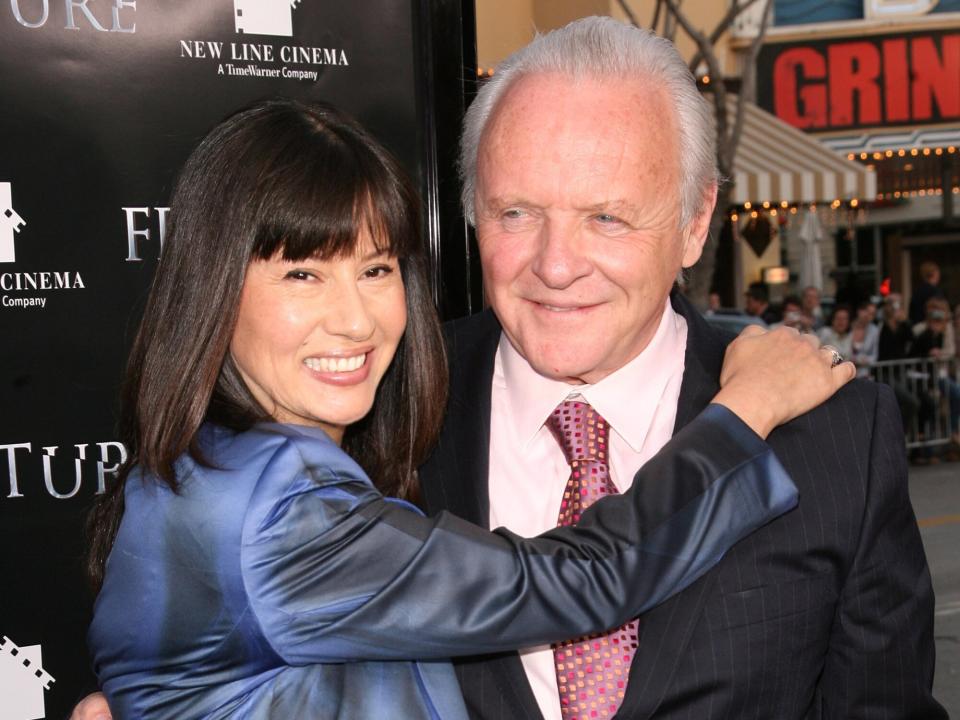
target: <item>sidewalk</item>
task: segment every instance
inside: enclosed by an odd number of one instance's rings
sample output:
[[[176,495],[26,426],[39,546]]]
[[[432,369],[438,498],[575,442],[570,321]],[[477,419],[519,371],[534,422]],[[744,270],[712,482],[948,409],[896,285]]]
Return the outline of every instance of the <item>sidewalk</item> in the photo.
[[[935,696],[944,706],[951,717],[960,718],[960,463],[953,462],[921,467],[911,466],[909,476],[911,498],[918,520],[931,571],[936,600],[934,635],[936,639],[937,661],[934,689]]]

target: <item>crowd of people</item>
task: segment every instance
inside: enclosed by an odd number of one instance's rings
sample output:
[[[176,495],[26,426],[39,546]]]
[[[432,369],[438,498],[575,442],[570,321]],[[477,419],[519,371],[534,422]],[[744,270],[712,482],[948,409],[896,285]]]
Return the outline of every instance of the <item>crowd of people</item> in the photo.
[[[960,460],[960,384],[958,380],[956,339],[960,332],[960,304],[952,303],[940,284],[941,272],[936,262],[926,261],[920,265],[920,281],[907,304],[900,293],[890,292],[878,302],[868,298],[853,305],[840,303],[825,312],[818,288],[806,287],[800,295],[787,295],[778,306],[771,303],[768,288],[762,283],[752,283],[745,293],[745,312],[768,326],[788,326],[805,333],[814,333],[826,345],[833,346],[844,357],[856,365],[859,376],[884,382],[894,389],[904,422],[905,431],[921,443],[929,436],[943,405],[949,420],[950,442],[942,456],[947,459]],[[928,451],[917,451],[912,458],[918,463],[928,462],[936,458]]]

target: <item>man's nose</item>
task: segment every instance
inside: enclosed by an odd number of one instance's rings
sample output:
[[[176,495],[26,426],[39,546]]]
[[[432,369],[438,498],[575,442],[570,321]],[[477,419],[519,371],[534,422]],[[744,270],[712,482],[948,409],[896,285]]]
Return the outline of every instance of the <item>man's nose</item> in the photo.
[[[354,283],[345,283],[338,291],[337,296],[325,311],[323,326],[326,333],[347,338],[356,343],[371,338],[375,329],[375,322],[367,301],[360,288]]]
[[[532,271],[544,284],[551,288],[564,289],[580,278],[590,274],[593,265],[585,251],[582,234],[573,222],[551,220],[544,223],[540,230],[539,245],[537,253],[532,264]]]

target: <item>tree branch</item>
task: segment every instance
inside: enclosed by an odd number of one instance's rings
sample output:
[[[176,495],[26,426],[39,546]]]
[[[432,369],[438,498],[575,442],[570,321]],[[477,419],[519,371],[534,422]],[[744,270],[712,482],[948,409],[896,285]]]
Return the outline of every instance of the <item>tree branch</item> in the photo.
[[[728,143],[734,155],[738,147],[742,133],[745,104],[755,102],[756,96],[756,61],[772,15],[773,0],[766,0],[760,27],[756,36],[751,42],[741,72],[741,86],[737,102],[736,115],[733,130]]]
[[[624,13],[628,18],[631,24],[635,26],[640,27],[639,23],[634,13],[625,0],[618,0],[618,4]]]
[[[708,38],[711,45],[715,45],[729,28],[738,16],[758,0],[746,0],[742,5],[737,2],[732,3],[724,16],[718,23]],[[693,57],[689,66],[693,72],[703,58],[699,50]]]

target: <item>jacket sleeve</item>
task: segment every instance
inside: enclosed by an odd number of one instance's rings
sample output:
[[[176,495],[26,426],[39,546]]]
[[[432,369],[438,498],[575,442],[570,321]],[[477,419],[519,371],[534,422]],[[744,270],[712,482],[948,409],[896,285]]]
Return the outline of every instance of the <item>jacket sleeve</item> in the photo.
[[[712,404],[639,471],[630,491],[598,501],[583,515],[577,528],[560,528],[528,540],[501,529],[491,533],[446,513],[427,519],[405,503],[383,499],[349,457],[317,442],[289,441],[272,459],[254,493],[244,523],[241,565],[250,605],[272,647],[290,664],[382,659],[427,659],[498,651],[563,639],[616,626],[681,590],[715,564],[735,541],[796,505],[797,490],[767,445],[730,411]]]
[[[934,667],[933,615],[934,601],[929,570],[909,495],[902,426],[894,395],[888,386],[877,384],[879,395],[873,422],[866,505],[857,550],[843,588],[820,686],[824,718],[851,720],[882,717],[894,720],[947,718],[947,714],[931,695]]]

